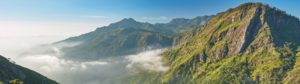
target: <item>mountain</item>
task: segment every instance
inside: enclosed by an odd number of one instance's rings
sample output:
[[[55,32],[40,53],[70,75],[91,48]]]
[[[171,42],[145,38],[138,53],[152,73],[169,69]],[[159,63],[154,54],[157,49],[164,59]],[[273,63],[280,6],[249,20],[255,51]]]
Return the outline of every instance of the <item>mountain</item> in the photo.
[[[191,27],[202,25],[206,24],[206,22],[210,20],[213,16],[199,16],[192,19],[178,18],[176,18],[172,20],[168,23],[161,23],[153,24],[156,26],[160,28],[167,29],[169,33],[170,32],[176,32],[173,34],[176,34],[180,32],[184,31],[190,28]]]
[[[0,83],[3,82],[4,84],[8,84],[9,81],[17,79],[21,80],[26,84],[58,84],[58,83],[36,72],[23,67],[15,64],[9,60],[1,56],[0,57]]]
[[[142,51],[154,49],[164,48],[172,46],[173,42],[173,36],[181,31],[191,28],[193,26],[202,25],[206,23],[212,16],[204,16],[202,17],[198,17],[191,19],[185,19],[181,18],[175,19],[167,23],[161,23],[153,24],[142,22],[138,22],[131,18],[126,18],[118,22],[109,25],[104,27],[98,28],[94,31],[78,36],[69,38],[65,40],[55,43],[55,45],[66,44],[78,43],[78,45],[73,46],[69,47],[65,47],[61,49],[64,53],[64,57],[69,59],[84,60],[94,60],[107,57],[111,57],[124,55],[135,54]]]
[[[233,83],[260,84],[277,84],[279,83],[296,84],[300,82],[299,59],[300,31],[300,23],[299,19],[286,13],[274,7],[259,3],[246,3],[234,8],[232,8],[224,12],[219,13],[214,17],[202,28],[196,32],[192,33],[186,34],[188,38],[181,40],[171,49],[162,54],[167,63],[170,67],[170,69],[164,73],[151,78],[147,82],[153,82],[165,84],[229,84]],[[143,78],[143,80],[148,80],[146,76],[137,78]]]

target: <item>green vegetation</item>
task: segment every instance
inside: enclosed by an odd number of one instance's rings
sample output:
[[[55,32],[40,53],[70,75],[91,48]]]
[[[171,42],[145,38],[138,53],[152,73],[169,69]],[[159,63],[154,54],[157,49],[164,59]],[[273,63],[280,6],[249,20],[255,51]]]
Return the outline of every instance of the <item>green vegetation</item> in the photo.
[[[18,79],[13,79],[15,80],[11,80],[10,79],[9,84],[24,84],[24,82],[23,81]]]
[[[160,83],[165,84],[240,84],[279,84],[283,83],[290,84],[298,84],[300,79],[299,70],[300,63],[298,61],[300,56],[298,47],[300,43],[299,38],[300,40],[300,21],[296,18],[285,13],[275,8],[271,8],[270,6],[259,3],[245,3],[236,8],[230,9],[228,11],[220,13],[211,19],[206,25],[201,28],[195,28],[201,30],[183,32],[186,34],[180,34],[174,48],[167,51],[162,54],[170,68],[167,72],[161,74]]]
[[[295,61],[296,61],[294,66],[293,69],[288,72],[287,77],[285,77],[283,83],[286,84],[296,84],[300,82],[300,62],[299,64],[300,60],[300,53],[299,49],[297,55],[296,53]]]

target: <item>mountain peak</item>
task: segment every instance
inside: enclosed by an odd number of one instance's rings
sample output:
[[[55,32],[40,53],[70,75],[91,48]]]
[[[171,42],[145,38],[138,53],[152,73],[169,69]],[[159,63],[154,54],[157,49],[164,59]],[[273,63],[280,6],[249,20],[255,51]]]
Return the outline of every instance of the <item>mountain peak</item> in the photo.
[[[288,71],[292,69],[295,61],[296,48],[300,45],[300,20],[276,8],[260,3],[244,3],[235,8],[232,8],[224,12],[218,14],[214,17],[198,32],[178,44],[176,48],[165,53],[165,57],[171,62],[170,69],[163,81],[168,81],[165,83],[171,83],[180,79],[195,79],[198,83],[215,83],[210,81],[212,80],[217,81],[216,83],[228,82],[229,83],[239,82],[242,80],[257,81],[253,83],[274,83],[281,82],[284,78]],[[175,76],[179,78],[170,78],[170,76]],[[190,81],[183,80],[184,84]],[[296,72],[300,68],[294,69]],[[279,80],[275,82],[273,79]],[[295,76],[292,75],[291,78]]]
[[[258,2],[249,2],[247,3],[242,4],[239,6],[261,6],[265,4]]]
[[[265,4],[259,3],[246,3],[240,5],[237,7],[229,10],[218,15],[210,21],[208,25],[210,25],[207,30],[213,29],[217,33],[213,33],[209,41],[211,44],[211,46],[215,46],[220,42],[225,42],[229,47],[228,53],[224,55],[231,55],[240,54],[252,49],[255,46],[260,45],[261,48],[264,44],[264,47],[283,46],[287,42],[291,42],[296,45],[300,45],[300,41],[295,39],[300,39],[296,32],[300,32],[299,26],[299,20],[292,16],[287,14],[279,9]],[[260,42],[256,39],[265,39]],[[260,37],[260,35],[265,35],[264,37]],[[205,32],[211,32],[210,30]],[[295,36],[289,36],[293,34]],[[216,25],[212,27],[211,25]],[[294,25],[287,25],[292,24]]]
[[[120,28],[118,27],[127,28],[133,28],[142,26],[144,24],[141,22],[139,22],[135,20],[132,18],[126,18],[122,19],[122,20],[115,23],[110,24],[109,27],[114,28]]]
[[[132,18],[125,18],[120,21],[121,22],[138,22]]]
[[[238,6],[237,8],[241,8],[250,7],[260,7],[271,8],[268,4],[264,4],[259,2],[248,2],[250,3],[245,3]]]
[[[240,10],[240,12],[250,11],[248,10],[252,9],[272,9],[270,8],[274,9],[278,9],[274,7],[273,8],[267,4],[265,4],[257,2],[248,2],[250,3],[245,3],[238,6],[234,8],[231,8],[227,11],[225,12],[230,12]]]

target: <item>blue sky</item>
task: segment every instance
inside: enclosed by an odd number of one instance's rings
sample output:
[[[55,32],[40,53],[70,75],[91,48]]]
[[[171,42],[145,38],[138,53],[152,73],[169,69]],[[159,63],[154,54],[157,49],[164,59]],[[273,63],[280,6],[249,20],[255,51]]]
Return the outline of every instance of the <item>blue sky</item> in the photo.
[[[109,19],[120,19],[130,17],[140,20],[154,22],[164,22],[169,20],[169,18],[182,17],[189,18],[197,16],[206,15],[210,15],[227,10],[229,8],[235,7],[240,4],[246,2],[261,2],[269,4],[272,6],[275,6],[288,12],[289,13],[298,17],[300,16],[300,10],[296,10],[299,8],[300,1],[292,0],[225,0],[164,0],[1,0],[0,3],[0,17],[5,20],[49,20],[72,21],[82,20],[87,21],[94,21],[90,19],[98,20]],[[156,18],[162,18],[160,19],[154,19]]]
[[[155,23],[158,22],[167,22],[174,18],[192,18],[198,16],[215,14],[237,6],[242,3],[249,2],[262,2],[279,8],[286,11],[291,14],[295,16],[300,17],[300,12],[299,7],[300,1],[296,0],[0,0],[0,28],[4,28],[4,27],[12,29],[4,32],[4,33],[8,31],[13,34],[16,30],[20,31],[16,33],[22,33],[27,31],[27,33],[44,34],[43,30],[53,32],[48,34],[60,34],[66,31],[70,31],[74,30],[75,33],[65,34],[71,35],[75,35],[93,30],[97,27],[107,25],[110,23],[118,21],[124,18],[130,17],[135,19],[139,21]],[[58,33],[52,33],[57,31]]]

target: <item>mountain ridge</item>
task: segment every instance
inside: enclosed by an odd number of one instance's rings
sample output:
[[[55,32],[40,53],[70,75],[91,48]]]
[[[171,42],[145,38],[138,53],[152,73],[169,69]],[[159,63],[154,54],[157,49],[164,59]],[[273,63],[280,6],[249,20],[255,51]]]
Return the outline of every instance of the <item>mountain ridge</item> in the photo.
[[[178,84],[221,83],[285,83],[287,79],[286,77],[290,70],[292,70],[297,60],[296,51],[299,45],[300,36],[298,34],[300,31],[300,24],[299,19],[287,14],[279,9],[260,3],[246,3],[218,14],[214,17],[200,30],[193,35],[177,44],[174,48],[169,50],[162,54],[165,59],[169,61],[170,69],[159,79],[162,84]],[[291,75],[291,77],[300,77],[297,75]]]
[[[191,28],[194,26],[203,25],[211,16],[202,16],[191,19],[184,19],[180,18],[172,20],[168,23],[162,23],[152,24],[145,22],[139,22],[131,18],[126,18],[118,22],[110,24],[110,25],[98,28],[94,31],[79,36],[73,37],[54,43],[54,45],[58,45],[62,44],[67,43],[77,42],[79,44],[74,46],[62,48],[63,51],[68,59],[75,58],[79,60],[84,59],[92,60],[90,59],[97,59],[105,57],[111,57],[124,55],[135,54],[147,50],[163,48],[169,47],[173,45],[173,36],[178,33],[187,29]],[[179,22],[185,22],[180,25],[177,21],[180,20]]]

